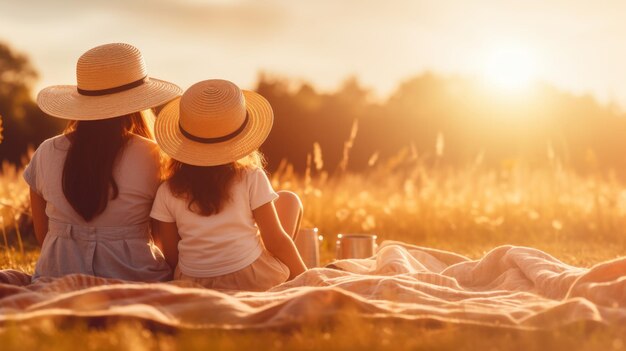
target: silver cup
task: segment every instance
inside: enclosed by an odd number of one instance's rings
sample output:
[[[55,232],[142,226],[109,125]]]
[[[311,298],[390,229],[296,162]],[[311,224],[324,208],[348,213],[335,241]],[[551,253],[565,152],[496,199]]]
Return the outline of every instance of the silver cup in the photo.
[[[337,259],[362,258],[367,258],[373,256],[377,247],[376,241],[377,239],[377,235],[371,234],[337,234],[336,251],[336,255]]]
[[[318,232],[318,228],[301,228],[295,238],[295,245],[307,268],[319,267],[320,263],[320,242],[323,238]]]

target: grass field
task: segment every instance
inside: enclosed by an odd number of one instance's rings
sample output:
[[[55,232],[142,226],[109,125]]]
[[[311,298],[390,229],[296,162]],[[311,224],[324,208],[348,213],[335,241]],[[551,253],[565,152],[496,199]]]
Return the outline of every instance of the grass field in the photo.
[[[403,240],[414,244],[450,250],[476,259],[497,245],[508,244],[532,246],[545,251],[570,264],[587,266],[626,254],[626,186],[609,174],[582,176],[569,171],[553,161],[543,167],[535,169],[512,162],[496,168],[487,168],[477,162],[460,169],[426,166],[423,159],[399,156],[362,174],[337,173],[330,175],[315,165],[314,156],[305,176],[296,176],[288,165],[283,165],[272,177],[275,188],[294,190],[302,196],[305,207],[305,226],[316,226],[325,237],[322,247],[323,262],[333,259],[335,234],[354,232],[377,233],[380,240],[389,239]],[[279,350],[340,349],[421,350],[574,350],[626,350],[626,326],[604,327],[580,324],[554,331],[530,332],[487,329],[474,327],[419,325],[407,323],[375,323],[345,313],[331,324],[290,330],[250,331],[173,331],[127,322],[89,328],[81,324],[58,326],[48,321],[26,326],[9,326],[0,332],[2,350],[44,349],[65,350],[80,345],[85,349],[148,350],[157,349],[212,350],[272,349]],[[31,245],[28,217],[19,218],[19,212],[27,209],[27,187],[20,179],[20,171],[5,165],[0,183],[0,199],[4,205],[1,210],[4,239],[12,248],[0,251],[0,268],[14,268],[31,272],[38,253]],[[23,254],[20,243],[25,247]]]

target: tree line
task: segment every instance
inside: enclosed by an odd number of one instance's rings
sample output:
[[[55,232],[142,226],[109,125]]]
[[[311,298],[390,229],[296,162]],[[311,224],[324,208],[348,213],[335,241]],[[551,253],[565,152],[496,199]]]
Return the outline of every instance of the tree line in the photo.
[[[499,166],[504,163],[518,162],[543,166],[555,160],[583,172],[613,169],[626,176],[626,115],[614,104],[601,104],[589,95],[577,95],[563,91],[544,83],[537,83],[525,90],[513,93],[500,92],[477,80],[459,76],[444,76],[427,72],[403,81],[384,101],[372,99],[371,91],[361,85],[356,78],[350,78],[336,91],[328,93],[317,92],[310,84],[302,83],[294,87],[289,80],[261,75],[256,89],[271,102],[275,112],[275,127],[264,146],[271,168],[284,158],[295,164],[297,169],[304,169],[308,153],[312,153],[314,143],[319,143],[324,156],[325,167],[331,171],[341,166],[345,144],[356,125],[358,130],[352,144],[348,168],[358,171],[368,167],[374,160],[383,161],[402,152],[408,152],[444,165],[461,166],[480,158],[484,164]]]
[[[543,83],[537,83],[524,91],[513,93],[500,92],[474,79],[460,76],[447,76],[426,72],[405,80],[385,99],[378,98],[355,77],[349,78],[335,91],[327,92],[318,91],[312,84],[264,74],[259,75],[255,89],[270,101],[275,113],[274,127],[262,149],[266,156],[269,170],[275,170],[282,160],[288,160],[299,172],[304,170],[315,145],[323,156],[324,169],[331,172],[341,168],[360,171],[405,151],[452,167],[464,165],[480,157],[485,164],[494,165],[520,160],[532,165],[559,160],[580,171],[586,172],[612,169],[626,176],[626,159],[623,155],[626,148],[626,116],[614,105],[601,104],[589,95],[575,95]],[[7,45],[0,43],[0,114],[3,119],[3,140],[0,146],[0,158],[19,164],[29,145],[37,146],[42,140],[62,131],[64,121],[45,117],[32,99],[32,89],[38,74],[26,55],[17,53]]]

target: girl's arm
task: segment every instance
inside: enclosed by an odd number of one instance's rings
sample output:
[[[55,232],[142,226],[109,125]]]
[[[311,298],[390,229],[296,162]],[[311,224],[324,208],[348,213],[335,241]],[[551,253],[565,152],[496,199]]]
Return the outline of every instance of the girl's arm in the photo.
[[[306,267],[299,254],[292,239],[284,230],[281,225],[273,202],[269,202],[253,210],[253,215],[261,234],[262,240],[267,250],[287,266],[290,270],[289,281],[305,271]]]
[[[46,201],[41,195],[31,188],[30,191],[31,211],[34,228],[35,236],[40,246],[42,245],[48,231],[48,217],[45,211],[46,209]]]
[[[154,242],[162,251],[168,264],[173,271],[176,267],[178,262],[178,243],[180,239],[177,227],[175,222],[170,223],[152,219],[152,233]]]

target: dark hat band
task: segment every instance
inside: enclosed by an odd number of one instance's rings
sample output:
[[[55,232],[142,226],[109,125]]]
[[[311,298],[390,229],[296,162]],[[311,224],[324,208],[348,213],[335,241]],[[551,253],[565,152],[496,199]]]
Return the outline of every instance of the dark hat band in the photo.
[[[197,142],[206,144],[210,144],[224,142],[234,138],[242,132],[245,128],[249,121],[249,115],[246,113],[245,119],[241,126],[233,132],[227,135],[221,137],[209,138],[204,138],[196,136],[190,133],[183,128],[179,121],[178,125],[181,133],[188,139]]]
[[[78,93],[85,96],[101,96],[116,93],[122,92],[142,85],[150,80],[145,75],[144,77],[136,81],[120,86],[106,89],[96,90],[85,90],[77,87]]]

